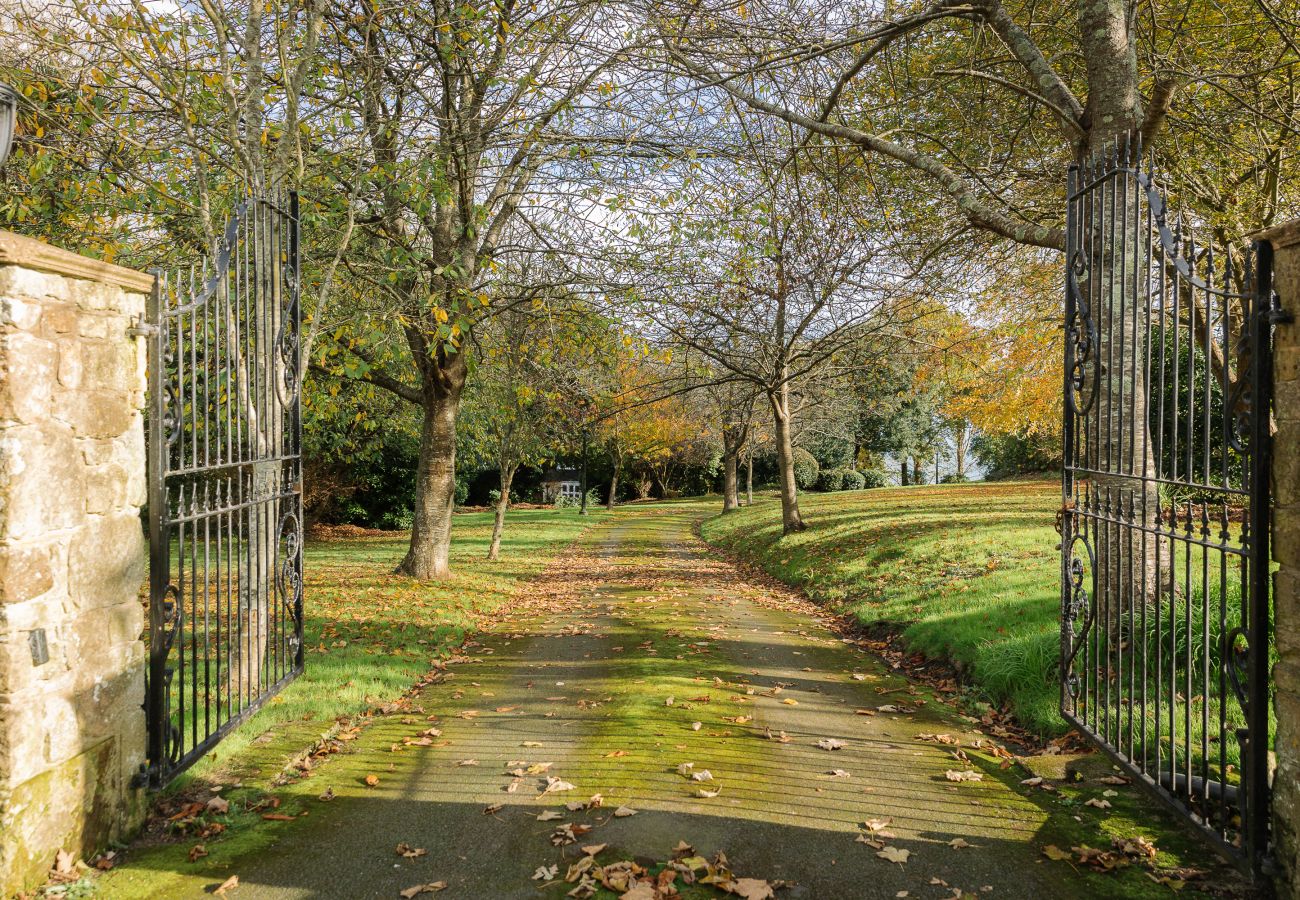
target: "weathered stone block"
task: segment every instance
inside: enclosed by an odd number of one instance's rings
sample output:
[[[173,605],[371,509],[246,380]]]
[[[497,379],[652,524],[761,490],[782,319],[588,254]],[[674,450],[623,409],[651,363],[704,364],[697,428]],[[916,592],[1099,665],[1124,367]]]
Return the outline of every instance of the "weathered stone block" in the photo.
[[[1300,506],[1275,504],[1272,555],[1274,560],[1282,564],[1284,568],[1300,566]]]
[[[123,290],[119,287],[83,279],[70,279],[67,296],[82,311],[116,311],[121,309]]]
[[[113,463],[93,469],[88,475],[86,485],[85,510],[88,514],[97,515],[108,513],[126,506],[128,487],[128,474],[122,466]]]
[[[84,339],[97,340],[108,340],[123,337],[127,326],[126,321],[117,317],[84,313],[79,322],[78,334]]]
[[[7,874],[2,887],[5,894],[33,888],[42,883],[59,847],[88,858],[110,841],[121,839],[143,819],[143,799],[129,787],[123,773],[123,749],[117,737],[100,742],[58,766],[50,769],[18,786],[0,814],[0,832],[7,836],[0,844],[0,872]]]
[[[52,411],[55,418],[70,425],[77,437],[113,438],[122,434],[130,427],[134,415],[128,404],[128,395],[126,391],[98,390],[85,390],[78,392],[61,394],[55,397],[52,406]]]
[[[136,596],[145,576],[146,546],[140,518],[133,510],[109,515],[91,517],[72,539],[69,549],[69,592],[72,602],[80,609],[94,609],[120,602],[123,598]]]
[[[1286,445],[1296,446],[1300,444],[1300,424],[1288,424],[1280,426],[1275,441],[1276,450],[1274,457],[1272,476],[1275,500],[1278,505],[1287,506],[1300,503],[1300,452],[1293,452],[1285,448]]]
[[[85,494],[85,472],[70,429],[53,422],[0,429],[0,479],[7,494],[0,508],[0,540],[38,539],[51,532],[71,528],[78,524],[83,513],[77,498]]]
[[[58,363],[58,349],[56,345],[26,332],[19,331],[0,335],[0,356],[6,375],[0,385],[0,417],[24,423],[36,423],[48,417]]]
[[[55,585],[54,568],[56,558],[53,547],[48,542],[0,546],[0,604],[23,602],[39,596],[50,590]]]
[[[60,275],[22,266],[0,266],[0,296],[11,297],[38,301],[48,298],[63,298],[67,290],[66,280]]]
[[[32,331],[36,329],[40,321],[42,312],[41,305],[30,298],[8,293],[0,293],[0,326],[11,326],[19,330]]]
[[[67,390],[75,390],[81,386],[84,369],[82,358],[82,349],[80,343],[72,340],[62,341],[59,346],[58,375],[58,383],[61,388]]]
[[[85,377],[90,387],[118,390],[129,389],[136,366],[134,342],[121,339],[115,341],[82,340],[80,354]]]
[[[50,337],[70,334],[76,331],[78,322],[77,311],[71,303],[61,302],[50,302],[43,305],[41,320],[41,328],[46,337]]]
[[[1274,378],[1276,383],[1280,384],[1300,380],[1300,342],[1291,343],[1295,340],[1292,328],[1283,329],[1279,328],[1275,333],[1274,368]]]

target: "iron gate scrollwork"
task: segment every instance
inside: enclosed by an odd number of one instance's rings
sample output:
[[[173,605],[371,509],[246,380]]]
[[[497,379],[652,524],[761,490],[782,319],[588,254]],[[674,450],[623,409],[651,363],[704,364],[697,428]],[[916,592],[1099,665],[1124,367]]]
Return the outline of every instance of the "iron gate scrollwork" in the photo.
[[[190,765],[303,669],[302,504],[301,492],[300,289],[298,198],[292,194],[250,197],[235,207],[212,257],[183,271],[158,275],[148,309],[148,521],[150,545],[149,638],[146,698],[148,737],[145,781],[156,788]]]
[[[1062,543],[1062,710],[1065,718],[1109,754],[1124,770],[1197,826],[1219,851],[1250,872],[1265,868],[1269,843],[1269,475],[1272,295],[1267,247],[1257,252],[1198,243],[1188,223],[1170,213],[1151,158],[1136,139],[1120,138],[1107,150],[1070,170],[1068,184],[1065,320]]]

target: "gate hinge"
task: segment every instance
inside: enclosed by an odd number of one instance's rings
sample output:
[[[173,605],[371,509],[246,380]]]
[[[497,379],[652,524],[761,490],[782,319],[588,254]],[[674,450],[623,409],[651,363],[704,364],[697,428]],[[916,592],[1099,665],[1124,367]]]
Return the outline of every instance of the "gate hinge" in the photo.
[[[1281,303],[1281,299],[1277,292],[1273,292],[1270,301],[1268,313],[1268,317],[1269,323],[1273,325],[1282,324],[1292,324],[1295,320],[1295,314],[1282,308]]]
[[[1077,502],[1073,499],[1067,499],[1056,513],[1054,527],[1056,532],[1064,538],[1064,533],[1065,519],[1067,515],[1073,519],[1077,514]]]
[[[132,337],[151,337],[159,334],[159,326],[144,321],[139,317],[134,317],[130,325],[127,330],[127,334]]]

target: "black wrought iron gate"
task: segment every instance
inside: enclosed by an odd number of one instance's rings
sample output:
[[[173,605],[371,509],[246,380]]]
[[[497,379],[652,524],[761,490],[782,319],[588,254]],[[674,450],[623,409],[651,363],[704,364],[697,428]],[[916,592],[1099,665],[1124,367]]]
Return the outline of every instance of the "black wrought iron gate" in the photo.
[[[1259,871],[1268,856],[1270,772],[1269,460],[1271,411],[1271,257],[1198,244],[1187,224],[1169,212],[1151,160],[1135,141],[1123,140],[1068,174],[1062,572],[1062,709],[1066,719],[1102,747],[1133,779],[1148,786],[1202,831],[1220,851],[1248,870]]]
[[[183,271],[158,275],[148,310],[148,520],[150,544],[149,643],[146,701],[148,731],[146,782],[157,787],[191,764],[302,669],[301,494],[300,435],[300,287],[298,200],[290,195],[250,198],[235,208],[213,257]]]

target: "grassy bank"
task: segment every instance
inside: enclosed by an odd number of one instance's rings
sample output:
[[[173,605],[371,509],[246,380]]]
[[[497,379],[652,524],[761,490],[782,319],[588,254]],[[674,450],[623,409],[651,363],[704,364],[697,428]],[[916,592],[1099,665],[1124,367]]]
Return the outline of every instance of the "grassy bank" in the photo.
[[[336,717],[357,714],[399,696],[478,626],[479,621],[509,600],[524,582],[538,574],[585,529],[605,516],[603,509],[583,518],[575,510],[529,509],[510,512],[498,562],[485,560],[492,524],[492,512],[458,514],[454,520],[450,580],[424,584],[392,572],[406,550],[408,536],[401,532],[309,542],[304,553],[306,671],[192,769],[190,775],[202,775],[221,765],[240,762],[251,742],[257,741],[261,760],[295,750],[331,726]]]
[[[1059,561],[1052,521],[1060,502],[1059,486],[1053,480],[885,489],[800,496],[800,505],[809,528],[803,533],[782,538],[779,505],[770,500],[703,523],[704,538],[758,565],[782,580],[803,589],[814,599],[867,624],[886,623],[900,627],[907,645],[930,656],[944,656],[958,663],[995,704],[1009,701],[1023,725],[1045,735],[1064,730],[1057,713],[1058,603]]]

